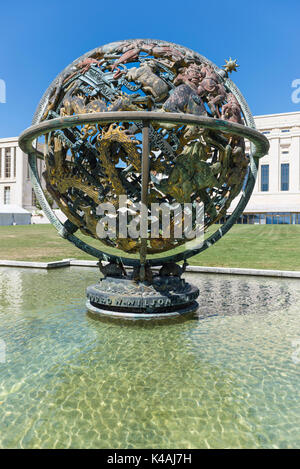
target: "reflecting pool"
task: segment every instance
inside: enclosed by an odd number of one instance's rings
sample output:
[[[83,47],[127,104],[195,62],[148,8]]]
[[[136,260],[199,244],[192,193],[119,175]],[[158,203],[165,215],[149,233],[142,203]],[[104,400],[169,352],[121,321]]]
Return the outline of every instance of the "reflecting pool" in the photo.
[[[300,305],[299,280],[198,274],[190,274],[185,277],[200,288],[199,309],[195,316],[183,322],[160,324],[95,320],[86,314],[85,291],[87,285],[95,283],[98,273],[94,268],[73,268],[50,270],[0,268],[0,375],[0,447],[53,448],[295,448],[300,446]]]

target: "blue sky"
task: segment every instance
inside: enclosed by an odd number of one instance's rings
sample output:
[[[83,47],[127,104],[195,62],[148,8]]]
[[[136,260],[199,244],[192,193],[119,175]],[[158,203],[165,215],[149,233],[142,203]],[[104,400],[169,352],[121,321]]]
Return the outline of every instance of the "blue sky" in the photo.
[[[25,128],[29,126],[36,106],[42,94],[52,80],[66,65],[85,52],[99,45],[121,39],[136,38],[154,38],[167,40],[187,46],[201,53],[220,66],[231,56],[238,59],[241,68],[232,77],[247,99],[253,114],[264,114],[280,112],[300,111],[300,105],[291,101],[291,82],[300,77],[299,47],[300,43],[300,0],[209,1],[146,0],[112,1],[78,0],[24,1],[15,0],[2,2],[0,6],[1,22],[0,79],[6,82],[6,103],[0,103],[0,137],[16,136]]]

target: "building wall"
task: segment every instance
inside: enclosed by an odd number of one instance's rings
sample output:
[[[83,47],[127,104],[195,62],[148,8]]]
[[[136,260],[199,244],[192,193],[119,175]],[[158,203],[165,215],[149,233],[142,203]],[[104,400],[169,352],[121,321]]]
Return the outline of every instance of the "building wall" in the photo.
[[[32,192],[32,188],[29,171],[28,158],[18,146],[18,137],[12,138],[4,138],[0,139],[0,162],[1,166],[0,175],[0,205],[5,204],[5,188],[10,188],[10,204],[20,206],[28,210],[35,210],[35,198]],[[38,165],[40,176],[44,168],[44,161],[38,161]],[[10,149],[10,165],[8,165],[7,153],[7,149]],[[11,168],[8,175],[7,168]]]
[[[18,148],[16,139],[11,138],[9,139],[1,139],[0,142],[0,204],[5,204],[4,197],[5,189],[6,187],[10,188],[10,204],[14,204],[18,205],[22,204],[21,185],[17,185],[17,177],[20,178],[20,165],[19,161],[20,155],[21,150]],[[6,155],[5,153],[6,149],[10,149],[10,175],[6,174]]]
[[[292,214],[300,214],[300,112],[256,116],[255,119],[257,130],[263,133],[268,139],[270,143],[270,147],[269,154],[260,159],[258,175],[254,190],[244,212],[246,215],[261,214],[273,214],[278,217],[279,223],[285,223],[283,214],[288,214],[292,223],[298,223],[298,216],[295,218]],[[288,190],[282,190],[281,183],[281,164],[289,164],[289,183]],[[262,191],[262,165],[268,165],[269,172],[268,191]],[[250,223],[271,223],[269,218],[266,222],[266,217],[262,217],[260,221],[254,221],[252,217]],[[238,196],[231,205],[229,213],[233,211],[239,200]],[[246,151],[250,153],[250,146],[248,141],[246,144]],[[246,216],[243,222],[247,222]]]
[[[300,212],[300,117],[300,112],[292,113],[258,116],[255,119],[257,129],[267,137],[270,143],[270,147],[269,154],[264,157],[260,160],[260,168],[254,191],[250,201],[249,208],[253,209],[257,206],[264,206],[265,210],[270,210],[277,207],[277,209],[291,210],[296,209]],[[289,189],[286,191],[281,190],[281,163],[289,164]],[[264,193],[261,189],[261,165],[269,164],[269,190]]]

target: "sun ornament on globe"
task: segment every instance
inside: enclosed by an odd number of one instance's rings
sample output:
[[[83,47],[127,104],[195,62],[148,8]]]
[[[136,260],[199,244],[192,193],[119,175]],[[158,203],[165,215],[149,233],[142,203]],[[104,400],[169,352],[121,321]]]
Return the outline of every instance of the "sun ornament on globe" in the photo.
[[[199,290],[182,278],[189,258],[211,246],[226,233],[242,213],[254,188],[259,158],[268,153],[268,140],[255,130],[254,120],[242,94],[228,76],[238,68],[237,60],[226,60],[223,69],[197,53],[182,46],[159,40],[139,39],[115,42],[97,48],[85,54],[64,69],[47,89],[39,104],[31,127],[23,132],[19,139],[20,146],[29,157],[33,185],[40,204],[59,234],[98,260],[102,277],[99,282],[87,288],[87,308],[92,313],[117,317],[150,319],[181,316],[196,310]],[[61,223],[48,204],[37,169],[37,158],[43,158],[45,162],[44,180],[47,191],[68,219]],[[233,200],[239,195],[240,199],[230,217],[226,214]],[[44,138],[44,152],[40,152],[36,143],[39,137]],[[250,154],[245,153],[245,139],[251,142]],[[92,244],[85,242],[87,235],[95,240]]]

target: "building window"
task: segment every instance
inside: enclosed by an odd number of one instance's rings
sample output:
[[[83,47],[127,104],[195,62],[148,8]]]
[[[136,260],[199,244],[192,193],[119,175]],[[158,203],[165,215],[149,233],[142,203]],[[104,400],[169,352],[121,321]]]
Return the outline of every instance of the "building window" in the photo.
[[[9,148],[5,148],[5,178],[10,178],[11,176],[11,149]]]
[[[269,165],[265,164],[263,165],[261,165],[261,191],[269,191]]]
[[[238,224],[265,224],[269,225],[270,224],[274,225],[291,224],[300,224],[300,213],[295,213],[287,212],[289,213],[279,212],[269,212],[267,213],[244,214],[235,222]],[[221,218],[217,223],[224,224],[228,220],[229,216],[227,214],[226,217]]]
[[[269,131],[263,131],[262,134],[266,135],[272,133]]]
[[[4,204],[10,204],[10,187],[8,186],[6,187],[4,187]]]
[[[36,195],[34,189],[32,189],[32,206],[35,207],[37,206],[37,200]]]
[[[13,165],[14,163],[13,170],[13,177],[16,178],[16,147],[14,147],[13,152],[14,150],[13,157],[14,162]]]
[[[290,129],[282,129],[281,132],[284,133],[290,132]]]
[[[289,189],[289,164],[284,163],[286,164],[281,164],[281,191],[288,191]]]

